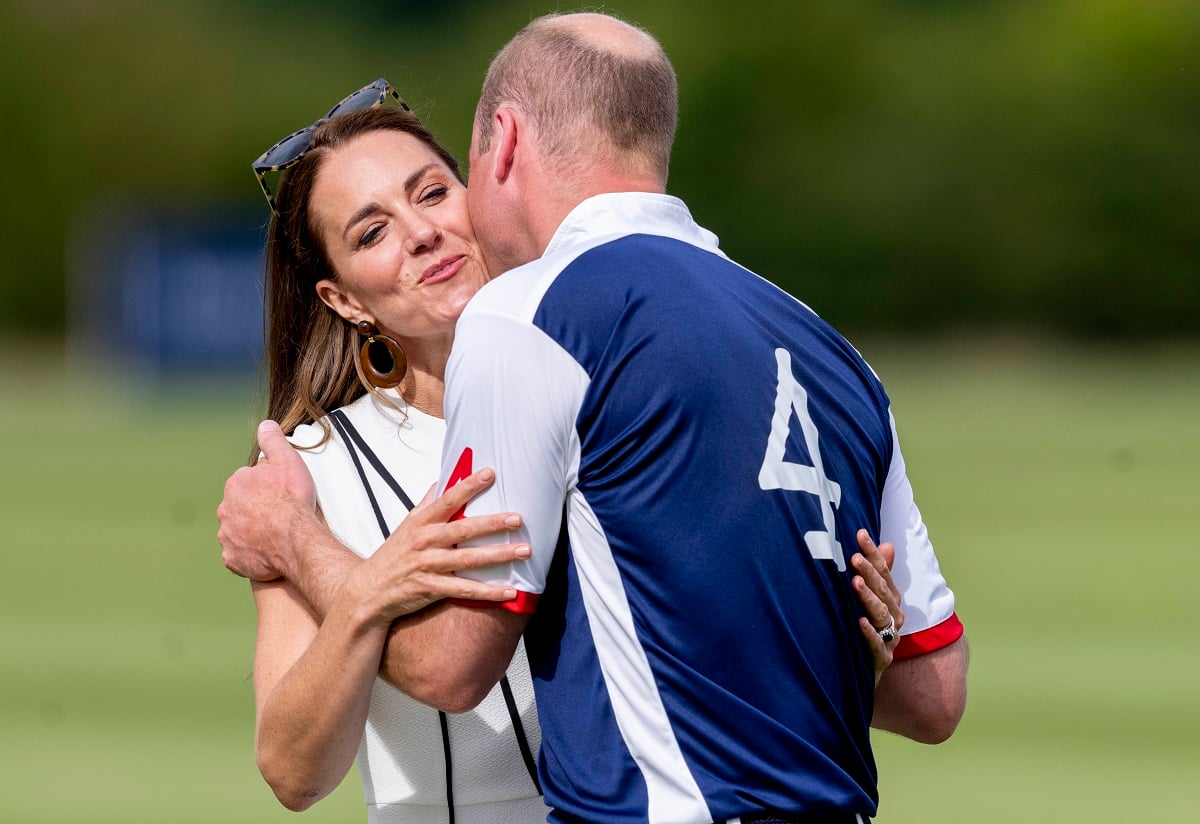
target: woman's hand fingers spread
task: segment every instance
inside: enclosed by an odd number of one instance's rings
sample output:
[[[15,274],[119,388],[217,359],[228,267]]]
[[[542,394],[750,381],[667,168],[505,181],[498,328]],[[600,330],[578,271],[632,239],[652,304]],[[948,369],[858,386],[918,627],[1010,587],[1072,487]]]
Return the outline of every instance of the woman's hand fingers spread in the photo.
[[[858,594],[868,620],[873,626],[877,635],[879,629],[887,627],[893,619],[893,612],[888,603],[881,599],[878,592],[872,589],[862,576],[856,576],[853,580],[853,585]]]
[[[875,681],[877,685],[881,675],[894,660],[893,650],[884,642],[878,632],[866,617],[861,617],[859,621],[862,633],[871,651],[875,672]]]
[[[514,600],[517,596],[517,591],[514,587],[482,583],[463,578],[457,578],[458,585],[456,593],[446,596],[458,599],[491,602],[502,602]]]
[[[855,554],[851,559],[852,566],[864,582],[869,591],[884,603],[893,604],[896,600],[899,594],[894,592],[886,579],[881,575],[876,567],[863,554]]]
[[[895,557],[894,547],[886,542],[877,546],[866,529],[858,531],[857,537],[860,550],[881,575],[888,576]]]
[[[522,542],[455,549],[451,548],[432,548],[409,552],[402,551],[389,557],[381,550],[372,555],[356,573],[363,593],[362,600],[377,603],[379,616],[387,620],[414,612],[437,601],[448,598],[489,601],[505,601],[518,597],[515,588],[508,584],[487,584],[456,575],[460,572],[508,563],[530,556],[530,547]]]
[[[516,590],[511,585],[483,583],[459,576],[454,573],[502,564],[529,557],[531,550],[527,544],[517,543],[430,551],[422,555],[427,573],[426,579],[429,592],[434,598],[449,598],[491,601],[506,601],[516,597]]]
[[[437,526],[437,535],[444,546],[453,546],[467,541],[516,529],[521,525],[520,516],[515,513],[496,513],[492,514],[466,517]]]
[[[464,570],[474,569],[508,563],[530,556],[530,547],[526,544],[512,544],[494,545],[462,548],[447,550],[438,556],[441,562],[439,571],[448,573]]]
[[[495,480],[494,470],[485,467],[467,476],[445,490],[441,496],[431,500],[427,508],[430,518],[438,522],[445,522],[450,520],[463,510],[470,500],[489,487]],[[421,508],[425,507],[424,500]]]
[[[895,556],[894,548],[889,542],[876,546],[866,530],[859,530],[858,535],[859,546],[862,552],[853,556],[851,562],[854,569],[861,575],[872,592],[886,605],[891,620],[895,621],[897,632],[903,624],[904,618],[901,606],[901,595],[892,576],[890,566]],[[885,617],[884,626],[889,620]]]
[[[397,530],[408,532],[433,526],[441,526],[445,528],[424,536],[424,546],[449,546],[491,534],[517,529],[523,523],[518,513],[502,513],[465,517],[464,510],[467,504],[494,481],[495,475],[491,469],[484,468],[468,476],[448,489],[438,498],[433,497],[433,488],[413,510]]]

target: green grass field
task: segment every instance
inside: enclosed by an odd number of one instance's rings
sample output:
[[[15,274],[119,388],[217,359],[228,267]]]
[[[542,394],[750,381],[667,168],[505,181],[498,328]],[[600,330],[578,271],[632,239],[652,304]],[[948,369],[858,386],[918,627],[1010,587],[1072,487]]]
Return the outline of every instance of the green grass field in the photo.
[[[1174,347],[1123,352],[1067,349],[1012,342],[912,347],[875,342],[863,348],[891,391],[911,475],[973,646],[968,715],[950,743],[929,748],[882,734],[877,738],[882,800],[879,821],[888,823],[1200,821],[1193,781],[1200,770],[1200,646],[1196,639],[1200,553],[1192,544],[1200,518],[1200,348]],[[224,478],[243,459],[254,418],[248,394],[233,389],[178,392],[171,397],[18,374],[46,364],[24,360],[1,367],[0,424],[7,436],[0,491],[6,535],[0,581],[0,822],[345,822],[365,819],[357,777],[298,819],[277,805],[253,765],[250,670],[254,616],[247,588],[220,565],[214,513]]]

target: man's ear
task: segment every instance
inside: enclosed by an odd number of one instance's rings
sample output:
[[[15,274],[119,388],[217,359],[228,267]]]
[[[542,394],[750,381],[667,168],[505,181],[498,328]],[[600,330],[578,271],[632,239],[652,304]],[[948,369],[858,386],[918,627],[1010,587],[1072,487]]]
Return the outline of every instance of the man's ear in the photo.
[[[493,173],[497,182],[504,182],[512,172],[515,163],[519,143],[526,138],[524,119],[511,108],[499,107],[495,114],[494,128],[497,145]]]
[[[363,308],[356,299],[335,282],[328,279],[322,279],[317,283],[315,288],[321,300],[341,317],[353,325],[364,319],[375,321],[371,318],[366,317]]]

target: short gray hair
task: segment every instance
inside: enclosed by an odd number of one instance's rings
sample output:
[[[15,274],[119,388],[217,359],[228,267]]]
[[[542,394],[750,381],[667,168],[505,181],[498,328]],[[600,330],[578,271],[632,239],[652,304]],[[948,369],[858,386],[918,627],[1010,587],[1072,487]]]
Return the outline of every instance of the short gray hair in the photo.
[[[675,73],[659,42],[637,26],[630,27],[646,36],[646,49],[640,54],[623,53],[589,41],[571,22],[572,15],[547,15],[534,20],[514,36],[493,61],[486,76],[476,115],[479,153],[489,150],[493,115],[506,101],[516,105],[533,122],[544,157],[565,167],[575,161],[606,156],[627,170],[658,175],[665,184],[678,116],[678,94]]]

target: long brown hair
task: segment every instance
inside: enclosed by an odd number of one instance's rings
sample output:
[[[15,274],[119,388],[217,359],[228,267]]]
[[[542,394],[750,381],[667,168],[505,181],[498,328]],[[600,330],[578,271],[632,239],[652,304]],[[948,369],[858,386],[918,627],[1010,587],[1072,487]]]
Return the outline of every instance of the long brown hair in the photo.
[[[328,424],[321,420],[327,413],[358,398],[370,390],[358,370],[358,332],[319,298],[315,286],[320,280],[338,280],[312,221],[309,204],[314,183],[325,157],[359,135],[376,130],[393,130],[410,134],[432,149],[461,182],[458,162],[412,113],[398,108],[376,108],[335,117],[319,125],[311,134],[310,148],[301,160],[283,174],[276,199],[278,215],[271,218],[266,246],[264,349],[268,394],[267,415],[289,434],[300,424],[319,422],[324,430],[321,444],[330,437]],[[249,462],[255,463],[260,451],[255,439]]]

